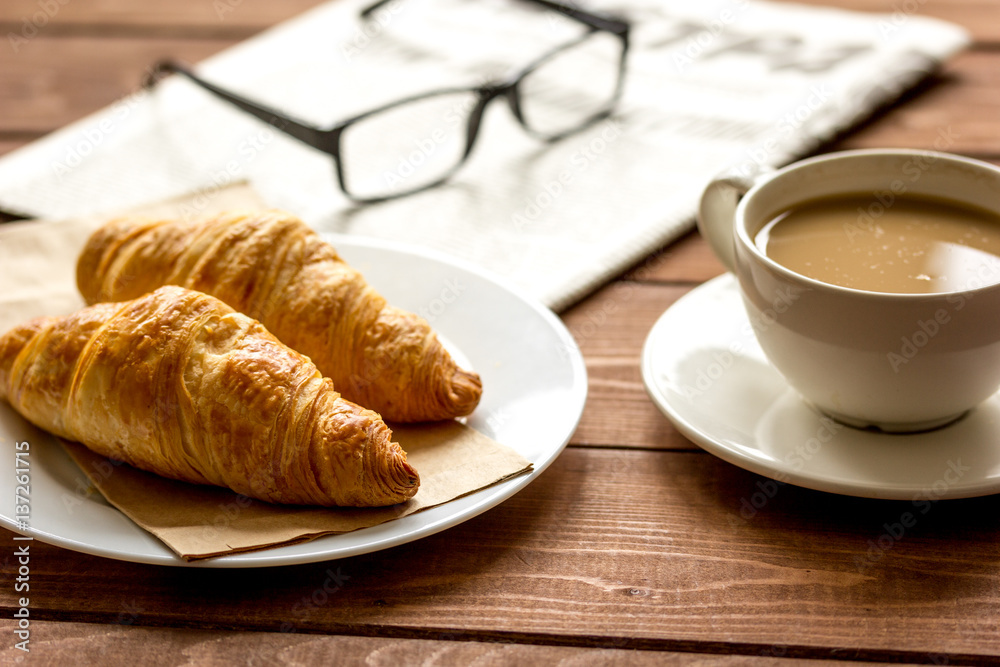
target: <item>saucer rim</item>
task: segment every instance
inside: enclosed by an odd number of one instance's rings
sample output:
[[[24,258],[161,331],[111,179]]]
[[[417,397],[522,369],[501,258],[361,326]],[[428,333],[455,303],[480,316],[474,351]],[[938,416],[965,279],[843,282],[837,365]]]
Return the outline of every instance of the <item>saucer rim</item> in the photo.
[[[914,501],[928,494],[929,487],[904,483],[884,482],[877,486],[852,478],[822,477],[789,468],[771,457],[765,457],[756,442],[739,443],[742,449],[748,449],[760,455],[754,456],[735,448],[690,422],[671,400],[669,394],[658,385],[652,358],[660,331],[667,326],[676,314],[675,308],[684,301],[705,299],[709,294],[738,291],[736,277],[726,272],[695,287],[672,304],[659,316],[647,335],[642,348],[640,367],[644,387],[652,402],[671,422],[680,433],[707,452],[728,463],[779,482],[813,490],[861,498]],[[1000,493],[1000,475],[993,478],[982,478],[975,482],[950,486],[943,494],[934,494],[934,499],[955,499],[981,497]],[[794,391],[781,375],[775,370],[786,390],[775,398],[775,403]],[[818,413],[799,397],[801,408],[828,419],[829,417]],[[898,438],[906,435],[871,433],[872,438]],[[937,430],[944,434],[956,423],[962,420],[965,416]],[[996,400],[999,393],[987,400]]]

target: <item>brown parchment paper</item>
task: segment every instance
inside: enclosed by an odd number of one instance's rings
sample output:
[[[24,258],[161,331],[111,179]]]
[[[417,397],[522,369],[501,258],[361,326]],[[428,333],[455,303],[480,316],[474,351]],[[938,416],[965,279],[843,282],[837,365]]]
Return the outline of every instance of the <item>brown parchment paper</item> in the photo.
[[[363,509],[280,506],[254,500],[225,489],[184,483],[166,479],[96,455],[77,443],[63,441],[64,447],[106,499],[141,527],[155,535],[183,559],[194,560],[300,542],[335,533],[343,533],[393,520],[443,503],[529,471],[533,465],[520,454],[457,421],[420,425],[391,425],[395,437],[422,478],[418,494],[406,503],[386,508]],[[72,220],[15,222],[0,226],[0,333],[31,317],[68,314],[85,305],[75,286],[76,257],[92,231],[112,216]],[[137,209],[132,213],[184,217],[234,209],[257,209],[266,207],[248,186],[242,184]]]

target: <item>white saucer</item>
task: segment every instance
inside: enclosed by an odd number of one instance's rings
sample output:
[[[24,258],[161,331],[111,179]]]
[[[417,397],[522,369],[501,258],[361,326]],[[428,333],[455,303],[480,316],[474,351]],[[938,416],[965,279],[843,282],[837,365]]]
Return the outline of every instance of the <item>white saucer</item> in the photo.
[[[1000,393],[994,396],[953,424],[937,430],[915,434],[895,435],[859,430],[839,424],[813,411],[768,363],[754,337],[733,276],[727,273],[698,287],[672,305],[654,325],[643,347],[642,374],[648,395],[683,434],[709,452],[733,464],[773,479],[808,488],[854,496],[915,501],[981,496],[1000,492]]]

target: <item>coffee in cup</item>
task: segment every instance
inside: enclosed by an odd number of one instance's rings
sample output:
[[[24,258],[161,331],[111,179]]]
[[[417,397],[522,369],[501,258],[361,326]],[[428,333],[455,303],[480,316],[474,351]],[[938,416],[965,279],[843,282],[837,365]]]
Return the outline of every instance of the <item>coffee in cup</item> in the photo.
[[[810,200],[782,211],[759,230],[754,239],[756,247],[774,261],[798,273],[823,282],[844,287],[875,292],[914,294],[960,291],[984,274],[1000,277],[1000,214],[948,200],[908,195],[895,197],[890,206],[876,207],[877,217],[868,212],[876,201],[871,193],[852,193],[841,196]]]

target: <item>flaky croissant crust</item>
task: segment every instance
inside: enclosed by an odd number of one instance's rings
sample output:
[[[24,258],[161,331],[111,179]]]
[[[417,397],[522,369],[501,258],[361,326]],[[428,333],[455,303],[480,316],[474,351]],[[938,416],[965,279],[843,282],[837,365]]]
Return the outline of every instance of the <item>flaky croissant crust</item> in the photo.
[[[194,221],[127,219],[112,221],[91,235],[79,259],[77,270],[78,287],[88,303],[130,299],[169,283],[211,294],[262,323],[285,344],[310,357],[345,397],[380,413],[386,420],[405,422],[446,419],[471,413],[481,397],[481,383],[478,375],[459,368],[424,318],[391,306],[317,234],[296,217],[275,211],[247,214],[231,213]]]
[[[67,439],[78,441],[95,452],[173,479],[227,487],[239,493],[270,502],[331,506],[382,506],[402,502],[415,495],[420,481],[398,444],[391,442],[391,432],[377,414],[343,399],[307,358],[284,345],[259,323],[210,296],[178,287],[164,287],[131,302],[96,304],[65,317],[38,318],[0,336],[0,395],[33,424]]]

